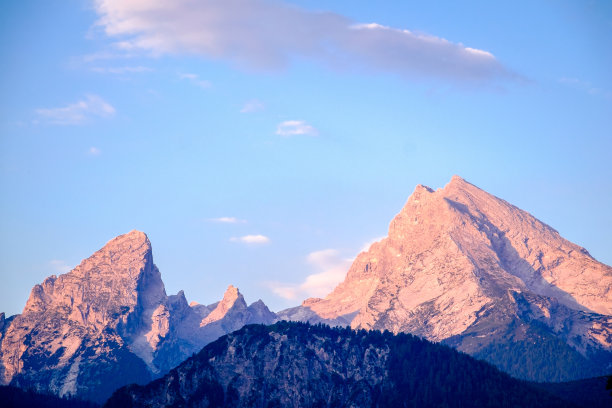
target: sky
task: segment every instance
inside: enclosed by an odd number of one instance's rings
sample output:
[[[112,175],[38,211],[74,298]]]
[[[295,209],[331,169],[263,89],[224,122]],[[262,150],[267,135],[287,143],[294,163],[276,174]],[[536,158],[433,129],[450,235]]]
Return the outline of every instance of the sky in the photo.
[[[344,276],[354,257],[370,243],[386,235],[389,223],[418,184],[440,189],[455,174],[533,214],[606,264],[612,263],[612,4],[607,1],[392,1],[154,0],[23,0],[3,2],[0,8],[0,310],[9,315],[21,312],[32,287],[51,275],[65,273],[117,235],[136,229],[146,232],[169,295],[184,289],[187,299],[208,305],[220,299],[229,284],[237,286],[250,304],[260,298],[274,311],[298,305],[307,297],[326,295]]]

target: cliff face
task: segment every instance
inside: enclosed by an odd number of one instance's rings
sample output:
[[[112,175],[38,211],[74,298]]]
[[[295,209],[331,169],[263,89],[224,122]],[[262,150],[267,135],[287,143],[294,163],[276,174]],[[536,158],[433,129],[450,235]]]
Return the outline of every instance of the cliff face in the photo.
[[[564,239],[553,229],[527,213],[455,176],[447,186],[436,191],[424,186],[418,186],[401,211],[391,222],[388,236],[357,257],[343,282],[324,299],[307,299],[300,308],[302,315],[314,314],[324,321],[348,320],[353,328],[375,329],[414,333],[436,341],[446,340],[460,349],[487,358],[486,347],[506,341],[523,342],[526,338],[533,339],[532,331],[514,327],[538,325],[540,336],[559,340],[568,347],[567,352],[575,352],[587,360],[607,354],[599,369],[590,368],[585,371],[595,375],[608,369],[612,345],[612,268],[593,259],[586,250]],[[566,375],[555,379],[570,379],[578,373],[570,368]],[[317,320],[311,317],[303,320]]]
[[[145,386],[128,386],[116,392],[106,404],[107,408],[118,407],[320,407],[475,406],[483,407],[494,406],[550,407],[567,405],[562,402],[500,372],[491,366],[443,346],[433,344],[410,335],[402,334],[396,337],[390,333],[355,331],[296,323],[281,322],[271,326],[247,326],[212,343],[161,378]]]
[[[159,271],[153,262],[151,245],[146,235],[136,230],[109,241],[106,245],[67,274],[49,277],[41,284],[34,287],[22,313],[8,322],[0,316],[0,383],[29,387],[63,396],[70,394],[103,402],[117,387],[130,383],[143,383],[162,374],[219,336],[244,325],[252,315],[254,322],[271,322],[275,315],[250,312],[238,290],[234,289],[242,300],[244,312],[238,318],[229,304],[228,310],[216,312],[215,324],[200,324],[213,309],[199,305],[189,306],[182,292],[167,297]],[[261,310],[261,305],[257,302],[252,310]]]

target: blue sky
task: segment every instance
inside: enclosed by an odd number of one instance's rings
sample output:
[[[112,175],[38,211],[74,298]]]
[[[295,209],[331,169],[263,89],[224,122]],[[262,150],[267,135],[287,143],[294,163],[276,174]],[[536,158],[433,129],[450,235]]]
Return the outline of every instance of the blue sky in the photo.
[[[454,173],[527,211],[557,229],[566,238],[587,248],[596,259],[612,265],[612,46],[612,6],[606,1],[421,2],[218,0],[209,1],[26,1],[4,3],[0,15],[0,185],[2,193],[0,204],[0,312],[20,313],[32,286],[52,274],[64,273],[116,235],[137,229],[147,232],[169,294],[184,289],[188,299],[209,304],[219,299],[229,284],[238,286],[249,302],[262,298],[274,311],[296,305],[309,296],[324,295],[367,243],[386,234],[388,224],[418,183],[442,188]]]

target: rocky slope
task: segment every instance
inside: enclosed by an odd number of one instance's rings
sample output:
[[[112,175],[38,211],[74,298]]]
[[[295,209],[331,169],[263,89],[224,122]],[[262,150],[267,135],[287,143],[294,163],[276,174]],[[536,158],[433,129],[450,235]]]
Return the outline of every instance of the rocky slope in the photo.
[[[434,344],[406,334],[395,336],[390,333],[355,331],[297,323],[281,322],[271,326],[252,325],[217,340],[161,378],[145,386],[128,386],[116,392],[104,407],[323,407],[412,407],[435,406],[462,407],[468,406],[491,407],[557,407],[570,405],[553,396],[512,378],[491,366],[446,347]]]
[[[128,383],[143,383],[164,373],[214,339],[247,323],[271,323],[275,317],[260,301],[248,307],[236,288],[230,287],[223,301],[216,306],[189,305],[182,291],[172,296],[167,296],[159,271],[153,262],[151,245],[146,235],[138,231],[133,231],[112,240],[70,272],[58,277],[52,276],[33,288],[22,314],[8,320],[0,315],[0,383],[35,389],[60,395],[74,395],[102,402],[118,387]],[[209,315],[215,319],[206,320]]]
[[[308,299],[298,308],[282,313],[285,317],[297,320],[320,321],[333,323],[350,322],[351,327],[413,333],[435,341],[445,341],[461,350],[493,362],[514,375],[533,380],[567,380],[604,374],[612,368],[612,268],[593,259],[586,250],[564,239],[553,229],[522,210],[454,176],[449,184],[438,191],[419,185],[390,225],[388,236],[357,257],[343,282],[324,299]],[[563,355],[570,363],[561,370],[551,362]]]

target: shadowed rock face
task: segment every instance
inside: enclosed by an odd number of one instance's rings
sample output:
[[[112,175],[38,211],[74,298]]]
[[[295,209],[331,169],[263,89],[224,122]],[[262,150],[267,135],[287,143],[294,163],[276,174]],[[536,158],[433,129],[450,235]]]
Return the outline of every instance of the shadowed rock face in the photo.
[[[552,228],[507,202],[491,195],[456,176],[444,188],[437,191],[418,185],[402,210],[391,222],[388,236],[358,256],[341,284],[324,299],[306,299],[301,308],[329,322],[349,315],[351,327],[414,333],[435,341],[451,339],[454,346],[474,354],[493,343],[503,342],[511,338],[520,343],[526,339],[507,335],[512,325],[542,323],[544,336],[553,336],[586,359],[601,351],[609,354],[612,348],[612,268],[593,259],[586,250],[564,239]],[[601,370],[612,360],[607,356]]]
[[[159,271],[153,262],[151,245],[146,235],[137,230],[110,240],[106,245],[67,274],[49,277],[41,284],[34,287],[22,313],[11,320],[0,317],[0,383],[29,387],[63,396],[70,394],[103,402],[116,388],[129,383],[143,383],[162,374],[211,341],[249,322],[270,323],[276,318],[260,301],[248,308],[241,294],[233,287],[234,299],[226,301],[224,310],[215,310],[215,322],[200,324],[212,310],[202,305],[189,306],[182,291],[178,295],[167,296]]]

